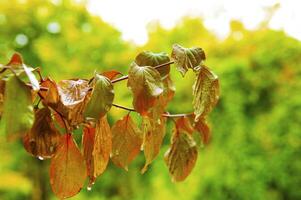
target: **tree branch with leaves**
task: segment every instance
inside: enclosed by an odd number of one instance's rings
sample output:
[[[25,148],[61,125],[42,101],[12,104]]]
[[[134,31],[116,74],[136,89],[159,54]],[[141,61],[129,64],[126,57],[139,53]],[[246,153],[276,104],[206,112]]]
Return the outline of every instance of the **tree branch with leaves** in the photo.
[[[168,169],[173,181],[183,181],[190,174],[197,160],[198,148],[193,136],[196,132],[200,135],[204,144],[209,143],[210,131],[207,121],[207,117],[217,103],[219,96],[219,83],[218,78],[204,63],[206,58],[203,50],[197,47],[191,48],[185,48],[176,44],[173,48],[170,58],[166,53],[154,53],[146,50],[138,55],[130,66],[128,75],[117,78],[121,73],[114,70],[96,74],[89,80],[77,78],[66,80],[62,80],[57,83],[50,78],[44,78],[40,72],[40,68],[31,68],[24,64],[20,55],[16,53],[6,65],[0,65],[0,106],[1,120],[0,131],[5,133],[8,139],[23,138],[24,147],[30,154],[41,159],[51,159],[50,170],[50,184],[55,195],[60,198],[66,198],[76,195],[82,188],[87,177],[89,178],[89,189],[98,177],[104,172],[110,159],[117,166],[127,170],[129,165],[139,153],[142,148],[145,156],[145,164],[141,171],[143,174],[158,155],[166,132],[165,124],[168,119],[172,119],[175,124],[171,139],[171,145],[164,157]],[[170,67],[173,63],[184,78],[188,70],[193,70],[196,75],[196,80],[193,86],[193,112],[185,114],[170,114],[165,110],[175,93],[175,88],[170,76]],[[127,81],[127,85],[133,96],[133,109],[114,103],[114,84],[122,81]],[[129,111],[129,113],[111,127],[107,120],[107,115],[112,106]],[[81,150],[72,136],[73,131],[83,126]],[[142,122],[139,126],[130,116],[130,112],[137,112],[142,117]]]

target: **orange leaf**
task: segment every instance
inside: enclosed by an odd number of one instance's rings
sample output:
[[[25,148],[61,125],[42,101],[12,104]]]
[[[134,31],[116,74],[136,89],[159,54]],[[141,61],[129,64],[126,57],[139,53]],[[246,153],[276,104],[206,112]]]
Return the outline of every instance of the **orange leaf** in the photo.
[[[208,124],[206,120],[207,119],[202,118],[200,119],[196,122],[194,126],[195,130],[199,132],[201,134],[202,140],[204,144],[208,144],[210,139],[211,134],[209,125]]]
[[[23,139],[25,149],[34,156],[39,157],[39,159],[51,158],[56,151],[58,144],[60,140],[60,135],[58,131],[55,127],[52,120],[50,111],[47,107],[43,107],[45,108],[40,109],[35,112],[35,120],[33,126],[29,132],[25,135],[24,140]]]
[[[186,179],[186,178],[191,172],[195,165],[197,158],[198,153],[196,144],[192,137],[190,133],[186,132],[185,129],[182,129],[180,124],[177,123],[180,121],[177,121],[176,127],[173,133],[173,135],[171,141],[171,146],[167,151],[164,156],[166,165],[168,166],[169,172],[172,177],[173,182],[174,181],[182,181]]]
[[[157,119],[150,118],[146,116],[144,117],[143,118],[142,127],[144,136],[143,141],[143,147],[145,158],[146,159],[145,164],[142,170],[141,169],[141,173],[145,173],[147,169],[149,164],[156,158],[160,151],[161,146],[165,135],[165,129],[166,119],[162,117],[163,118]]]
[[[46,105],[51,106],[49,107],[56,108],[57,106],[58,101],[59,103],[59,96],[57,86],[55,82],[49,78],[46,78],[41,84],[41,86],[46,88],[49,90],[45,91],[42,91],[42,90],[39,92],[43,99],[42,102]]]
[[[140,130],[131,118],[129,114],[128,114],[121,120],[117,121],[113,127],[112,128],[112,160],[114,164],[120,167],[125,169],[127,172],[128,168],[127,167],[132,160],[139,154],[142,142],[142,134]]]
[[[122,75],[122,73],[118,71],[114,70],[109,70],[111,71],[107,71],[102,73],[101,74],[111,80],[113,80],[116,76],[121,75]]]
[[[62,137],[61,142],[56,154],[52,159],[50,165],[50,181],[52,189],[54,193],[57,197],[61,199],[71,197],[75,195],[80,191],[84,184],[85,180],[87,176],[87,172],[85,163],[84,158],[81,153],[73,139],[72,134],[67,134]]]
[[[88,175],[90,180],[90,184],[91,184],[95,181],[94,178],[93,174],[94,168],[94,163],[92,154],[93,152],[95,137],[95,128],[89,126],[84,128],[83,133],[82,143],[84,158],[85,158],[88,172]]]

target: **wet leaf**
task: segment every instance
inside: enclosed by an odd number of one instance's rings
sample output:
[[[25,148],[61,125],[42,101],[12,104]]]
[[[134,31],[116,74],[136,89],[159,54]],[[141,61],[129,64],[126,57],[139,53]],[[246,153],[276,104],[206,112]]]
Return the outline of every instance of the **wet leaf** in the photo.
[[[114,97],[114,93],[113,86],[110,80],[104,76],[96,74],[95,75],[93,82],[93,89],[86,106],[84,113],[84,117],[87,118],[92,118],[96,120],[97,120],[105,115],[110,109],[112,105]]]
[[[191,134],[185,131],[180,124],[179,125],[177,120],[177,127],[174,129],[173,134],[171,141],[171,146],[167,151],[164,156],[164,158],[165,162],[168,167],[170,175],[172,176],[172,180],[177,182],[185,180],[186,178],[191,172],[195,165],[197,158],[198,153],[196,144],[191,135]]]
[[[151,67],[148,66],[140,67],[133,63],[130,69],[129,73],[128,82],[128,86],[131,90],[133,94],[133,105],[136,111],[138,112],[142,115],[146,115],[149,109],[155,105],[159,95],[163,94],[163,86],[160,75],[156,70]]]
[[[41,84],[41,86],[46,88],[49,90],[45,91],[41,91],[39,92],[43,99],[44,100],[42,100],[44,104],[49,106],[53,108],[56,108],[59,101],[60,100],[57,86],[55,82],[49,78],[46,78]]]
[[[142,128],[144,137],[143,138],[143,147],[145,158],[145,164],[142,170],[141,169],[141,173],[145,173],[147,169],[149,164],[156,158],[159,153],[166,131],[165,132],[166,119],[163,117],[159,119],[155,120],[152,118],[145,116],[147,117],[143,117]]]
[[[34,156],[38,157],[43,158],[43,159],[52,157],[54,153],[55,153],[60,140],[60,135],[58,131],[55,127],[52,120],[50,111],[47,107],[43,107],[45,108],[40,109],[35,112],[35,120],[33,125],[31,129],[25,136],[23,142],[24,142],[24,146],[27,151],[28,152]]]
[[[193,102],[194,107],[195,121],[197,121],[201,116],[203,117],[209,114],[217,103],[219,98],[219,84],[218,77],[211,71],[206,67],[202,65],[197,75],[197,78],[194,84],[193,89],[193,97],[194,95]]]
[[[95,179],[93,174],[94,172],[94,160],[92,155],[94,146],[95,136],[95,128],[91,126],[88,126],[83,129],[83,136],[82,140],[83,154],[86,161],[87,169],[90,182],[89,184],[92,185]]]
[[[84,100],[89,90],[88,80],[78,79],[74,79],[76,80],[64,80],[60,81],[57,85],[58,87],[58,91],[60,99],[57,109],[64,117],[68,121],[71,126],[75,126],[75,127],[80,123],[84,121],[83,115],[83,111],[85,104]]]
[[[136,56],[135,61],[138,66],[150,66],[154,67],[159,65],[162,64],[167,63],[171,60],[170,59],[167,53],[163,52],[159,53],[155,53],[148,51],[143,51]],[[160,74],[162,79],[165,79],[168,75],[170,71],[170,65],[167,65],[167,66],[157,69],[158,70]]]
[[[174,59],[177,70],[184,76],[185,75],[189,68],[195,70],[193,71],[197,71],[199,69],[199,65],[206,59],[205,53],[202,48],[196,47],[189,48],[185,48],[177,44],[174,44],[171,56]]]
[[[17,136],[20,134],[28,132],[31,128],[33,124],[34,120],[34,113],[32,104],[31,93],[30,89],[16,76],[12,76],[6,83],[5,93],[4,100],[3,115],[1,121],[1,131],[7,134],[8,138],[11,138]]]
[[[57,197],[61,199],[71,197],[79,193],[83,186],[87,176],[87,172],[85,163],[84,158],[81,153],[76,144],[71,134],[65,134],[62,138],[59,146],[55,155],[51,160],[50,167],[50,181],[52,189],[54,193]]]
[[[122,119],[117,121],[115,124],[112,128],[112,160],[114,164],[120,167],[125,169],[127,172],[128,168],[128,166],[133,159],[139,154],[142,142],[142,134],[140,130],[131,118],[129,114]]]
[[[89,165],[89,170],[90,184],[94,183],[95,179],[104,172],[107,166],[112,148],[112,136],[110,127],[107,121],[106,115],[97,121],[96,125],[95,130],[91,129],[87,130],[87,134],[91,134],[89,139],[92,143],[93,141],[91,138],[94,134],[94,144],[89,144],[93,146],[92,152],[88,147],[84,147],[85,151],[86,151],[85,156],[86,162],[89,162],[88,167]]]

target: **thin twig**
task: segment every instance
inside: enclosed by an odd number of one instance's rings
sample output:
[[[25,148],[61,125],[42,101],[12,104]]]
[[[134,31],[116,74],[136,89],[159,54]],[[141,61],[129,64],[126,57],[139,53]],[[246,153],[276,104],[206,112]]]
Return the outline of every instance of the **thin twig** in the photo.
[[[188,116],[193,115],[193,113],[189,113],[173,114],[165,113],[161,115],[162,117],[173,118],[185,117]],[[115,104],[111,104],[115,107],[125,110],[134,112],[138,112],[135,109],[126,107],[121,105]]]

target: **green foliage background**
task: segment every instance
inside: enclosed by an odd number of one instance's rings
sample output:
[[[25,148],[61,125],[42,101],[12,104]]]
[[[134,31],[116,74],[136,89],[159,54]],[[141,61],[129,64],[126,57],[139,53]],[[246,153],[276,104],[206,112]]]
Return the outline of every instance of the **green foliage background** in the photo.
[[[301,42],[287,36],[282,32],[278,32],[262,27],[254,31],[246,30],[239,21],[231,22],[231,34],[227,39],[220,41],[204,27],[201,18],[185,18],[173,29],[167,30],[155,23],[149,25],[149,41],[143,46],[138,46],[122,41],[120,32],[97,17],[91,16],[83,5],[75,4],[65,1],[58,5],[45,1],[34,0],[30,1],[0,0],[0,63],[6,63],[15,50],[23,54],[26,63],[32,66],[41,66],[44,76],[49,75],[56,80],[78,77],[86,78],[93,76],[94,71],[103,71],[114,68],[126,74],[129,65],[139,51],[146,50],[170,53],[172,44],[178,43],[184,46],[199,46],[204,48],[207,53],[207,64],[219,75],[221,84],[221,98],[217,107],[210,116],[212,131],[212,142],[200,151],[196,167],[184,183],[171,183],[167,168],[163,161],[163,154],[168,147],[172,124],[168,124],[167,135],[160,155],[155,161],[146,174],[140,176],[140,170],[145,161],[142,154],[131,164],[128,173],[110,164],[105,174],[100,177],[90,193],[85,189],[73,199],[177,199],[181,200],[204,199],[301,199],[301,92]],[[6,200],[15,199],[55,199],[49,187],[48,169],[49,161],[40,161],[25,153],[21,141],[7,142],[3,134],[0,138],[0,199]],[[169,108],[170,113],[187,112],[191,111],[191,89],[194,79],[193,73],[188,73],[183,82],[179,73],[172,69],[172,76],[177,88],[177,93]],[[119,83],[115,85],[117,103],[131,106],[131,96],[124,83]],[[112,108],[109,116],[111,124],[125,114],[124,111]],[[81,137],[78,131],[77,138]]]

